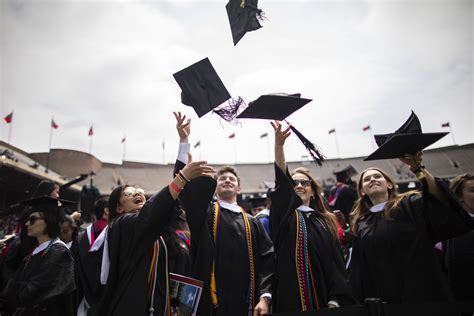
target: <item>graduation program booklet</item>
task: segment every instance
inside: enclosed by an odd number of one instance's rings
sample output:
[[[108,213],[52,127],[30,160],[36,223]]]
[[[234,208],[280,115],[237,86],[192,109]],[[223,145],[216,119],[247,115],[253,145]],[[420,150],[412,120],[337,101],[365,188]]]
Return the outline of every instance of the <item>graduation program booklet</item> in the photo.
[[[203,282],[195,279],[183,276],[178,274],[171,273],[169,274],[170,286],[170,293],[171,305],[175,314],[181,316],[191,316],[196,315],[199,302],[203,286]]]

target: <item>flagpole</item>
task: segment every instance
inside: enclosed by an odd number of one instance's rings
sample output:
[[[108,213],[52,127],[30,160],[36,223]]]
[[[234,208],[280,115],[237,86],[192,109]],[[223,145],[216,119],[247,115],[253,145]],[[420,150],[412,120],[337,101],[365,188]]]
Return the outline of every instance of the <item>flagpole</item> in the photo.
[[[374,136],[371,128],[369,128],[370,134],[371,143],[373,148],[374,151],[376,149]]]
[[[162,149],[163,151],[162,156],[163,164],[165,164],[165,141],[163,138],[162,145]]]
[[[50,156],[52,141],[52,134],[53,130],[52,123],[54,118],[53,116],[50,125],[50,132],[49,147],[47,159],[46,170],[47,171],[49,170]]]
[[[334,132],[335,136],[335,140],[337,153],[337,158],[340,158],[339,146],[338,144],[337,131]]]
[[[268,154],[268,162],[271,163],[271,144],[268,136],[265,138],[267,138],[267,142]]]
[[[92,154],[92,141],[93,135],[91,135],[90,138],[90,143],[89,154]]]
[[[454,134],[452,130],[452,128],[450,124],[449,126],[450,134],[451,134],[453,142],[453,145],[456,145]]]
[[[9,125],[10,125],[9,130],[8,140],[8,144],[10,144],[11,133],[13,124],[13,118],[12,120]]]
[[[122,161],[125,161],[126,153],[126,137],[125,140],[123,143],[123,156]]]

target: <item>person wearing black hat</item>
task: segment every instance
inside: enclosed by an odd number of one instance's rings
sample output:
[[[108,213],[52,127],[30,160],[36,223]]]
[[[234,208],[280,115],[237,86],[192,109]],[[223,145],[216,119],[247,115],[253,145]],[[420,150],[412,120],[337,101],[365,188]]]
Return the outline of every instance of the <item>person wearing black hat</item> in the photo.
[[[326,207],[321,195],[321,188],[313,178],[307,169],[301,168],[296,169],[292,175],[288,173],[283,147],[286,139],[291,133],[290,127],[283,129],[280,122],[276,121],[271,123],[275,131],[275,170],[276,182],[275,191],[271,194],[272,206],[270,213],[270,221],[276,256],[276,264],[274,288],[274,312],[299,311],[317,310],[326,307],[332,308],[354,303],[347,273],[338,239],[336,221],[335,217]]]
[[[175,201],[183,188],[201,177],[210,177],[214,171],[205,161],[189,162],[167,186],[146,201],[144,190],[128,185],[122,185],[113,190],[109,198],[109,226],[102,260],[101,281],[105,286],[104,294],[97,311],[97,315],[163,315],[169,313],[170,309],[169,301],[167,249],[160,235],[166,228],[173,214]]]
[[[357,172],[353,166],[350,165],[340,170],[334,171],[333,173],[336,177],[337,182],[335,186],[331,188],[328,200],[328,202],[332,209],[341,211],[344,216],[345,222],[348,223],[350,219],[350,213],[354,204],[355,200],[358,198],[356,189],[351,177],[352,176],[357,174]]]
[[[205,282],[198,309],[197,316],[217,315],[236,316],[253,314],[258,315],[268,314],[271,297],[271,288],[273,269],[273,245],[260,221],[245,212],[237,203],[237,196],[240,191],[240,180],[235,169],[227,165],[217,171],[216,179],[201,178],[187,185],[180,196],[180,203],[185,211],[191,233],[191,253],[193,261],[193,277]],[[212,202],[215,192],[218,202]]]
[[[20,213],[18,217],[16,231],[17,231],[16,235],[5,250],[2,253],[0,259],[1,263],[0,264],[1,273],[0,280],[0,288],[2,288],[19,267],[23,259],[38,245],[36,239],[28,236],[25,224],[29,213],[28,208]],[[47,180],[42,180],[37,186],[32,194],[31,198],[36,198],[44,196],[49,196],[58,199],[59,197],[59,185],[55,182]]]
[[[463,235],[451,239],[446,242],[445,257],[445,264],[448,275],[449,281],[455,297],[458,300],[474,300],[474,292],[472,288],[474,284],[474,230]],[[468,173],[456,177],[451,180],[450,188],[460,200],[469,216],[474,219],[474,175]]]
[[[103,286],[100,282],[101,267],[106,230],[108,223],[108,199],[104,197],[96,201],[94,207],[94,214],[96,219],[94,223],[86,227],[85,231],[81,233],[78,239],[78,247],[77,256],[75,257],[76,269],[78,277],[78,294],[79,305],[77,311],[78,316],[86,315],[93,312],[103,293]]]
[[[473,228],[474,223],[463,209],[459,201],[443,182],[435,178],[421,165],[422,155],[420,151],[415,155],[408,154],[401,158],[423,183],[423,194],[412,191],[402,194],[398,194],[395,182],[383,171],[377,168],[368,168],[361,173],[358,186],[359,198],[356,202],[352,214],[351,227],[354,233],[353,250],[350,267],[351,281],[357,296],[361,300],[375,297],[390,303],[397,303],[421,301],[436,301],[451,300],[452,294],[434,247],[435,243],[464,233]]]
[[[67,202],[59,200],[46,196],[22,202],[29,207],[29,213],[26,224],[28,235],[37,239],[38,245],[22,262],[17,272],[7,285],[1,297],[7,305],[3,306],[7,312],[13,312],[17,315],[74,315],[72,294],[75,289],[74,270],[74,262],[68,247],[58,238],[61,230],[60,226],[61,222],[59,211],[59,206]]]

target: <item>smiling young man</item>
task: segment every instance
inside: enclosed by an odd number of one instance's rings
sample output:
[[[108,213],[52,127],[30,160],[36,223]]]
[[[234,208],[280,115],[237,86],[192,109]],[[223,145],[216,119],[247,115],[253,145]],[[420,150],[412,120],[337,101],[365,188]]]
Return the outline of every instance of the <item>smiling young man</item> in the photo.
[[[215,179],[201,177],[188,184],[180,196],[180,201],[186,215],[191,232],[191,253],[193,261],[193,277],[205,282],[197,314],[202,316],[215,315],[257,315],[268,314],[271,297],[270,287],[272,282],[274,261],[273,256],[273,245],[259,220],[246,213],[237,203],[237,197],[240,192],[240,180],[235,169],[229,165],[218,170]],[[185,157],[184,152],[189,149],[188,138],[190,130],[188,124],[184,122],[184,116],[177,112],[177,128],[180,138],[182,152],[179,157]],[[177,170],[187,162],[182,160],[175,165]],[[213,202],[214,193],[218,201]]]

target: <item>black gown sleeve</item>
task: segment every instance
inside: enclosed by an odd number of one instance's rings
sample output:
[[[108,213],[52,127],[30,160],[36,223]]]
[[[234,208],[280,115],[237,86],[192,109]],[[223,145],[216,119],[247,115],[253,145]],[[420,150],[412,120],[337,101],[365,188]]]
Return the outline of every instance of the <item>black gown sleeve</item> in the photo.
[[[275,267],[275,261],[274,254],[273,243],[268,235],[265,230],[262,223],[257,219],[253,219],[256,226],[258,234],[257,237],[258,246],[260,258],[260,267],[256,267],[260,273],[259,296],[265,293],[272,293],[272,286]]]
[[[436,183],[448,203],[441,202],[424,188],[422,196],[410,196],[410,206],[422,215],[427,230],[431,238],[434,243],[452,238],[463,234],[474,229],[474,220],[468,214],[455,194],[449,188],[443,180],[435,178]]]
[[[41,269],[36,273],[30,276],[26,281],[20,281],[11,285],[16,288],[14,300],[17,306],[25,306],[23,307],[33,306],[37,304],[62,295],[71,293],[75,289],[74,270],[74,262],[68,249],[61,245],[53,245],[41,263]]]
[[[200,238],[205,234],[209,235],[207,230],[208,228],[206,224],[207,218],[207,212],[214,194],[216,186],[216,182],[213,178],[207,177],[199,177],[189,182],[184,188],[179,197],[180,204],[186,212],[186,216],[192,237],[191,240],[191,249],[193,253],[196,252],[201,243]],[[207,231],[202,232],[203,229]]]
[[[296,208],[302,204],[301,200],[294,191],[294,185],[287,169],[286,174],[275,164],[275,191],[270,194],[272,204],[270,211],[270,225],[272,237],[276,245],[280,237],[279,236],[280,231],[285,229],[284,225],[291,214]]]

